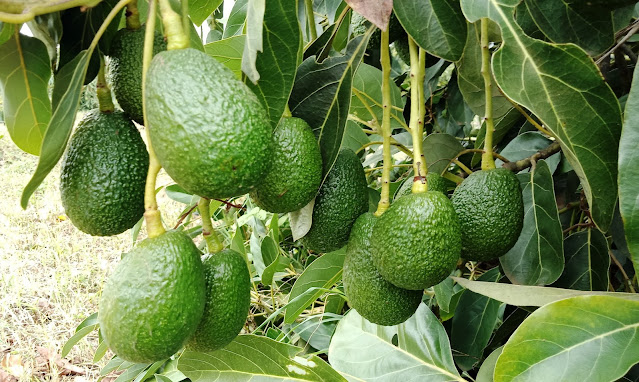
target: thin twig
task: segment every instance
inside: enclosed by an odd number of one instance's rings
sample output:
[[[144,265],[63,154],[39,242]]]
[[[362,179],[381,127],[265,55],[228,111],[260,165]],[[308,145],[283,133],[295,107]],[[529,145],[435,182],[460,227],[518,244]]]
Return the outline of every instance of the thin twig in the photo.
[[[635,293],[636,293],[636,291],[633,286],[631,281],[628,276],[623,267],[618,260],[610,250],[609,251],[609,255],[615,264],[619,269],[620,270],[630,292]]]
[[[514,172],[518,172],[530,167],[538,160],[545,159],[560,151],[561,149],[559,142],[553,142],[552,144],[529,157],[515,162],[505,163],[502,166],[502,167]]]
[[[598,58],[595,62],[598,67],[601,64],[605,58],[609,56],[613,52],[622,45],[639,30],[639,18],[631,24],[618,33],[617,33],[616,37],[618,38],[624,33],[626,34],[620,39],[618,41],[613,47],[609,49]]]
[[[177,229],[182,223],[187,216],[196,208],[197,208],[198,204],[196,203],[184,213],[180,216],[176,224],[173,229]]]
[[[564,230],[563,229],[563,234],[566,234],[573,230],[577,228],[583,228],[594,227],[594,223],[590,222],[586,223],[579,223],[575,224],[568,228]]]
[[[234,204],[226,200],[214,198],[214,200],[221,202],[227,206],[227,207],[231,207],[239,209],[243,211],[247,210],[246,209],[244,206],[236,204]]]

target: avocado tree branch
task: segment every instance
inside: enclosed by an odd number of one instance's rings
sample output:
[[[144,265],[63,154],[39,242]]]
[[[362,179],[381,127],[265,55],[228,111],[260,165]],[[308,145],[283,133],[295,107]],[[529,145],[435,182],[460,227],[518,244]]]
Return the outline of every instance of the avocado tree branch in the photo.
[[[502,167],[514,172],[518,172],[530,167],[538,160],[545,159],[560,151],[561,149],[559,142],[553,142],[552,144],[529,157],[515,162],[505,163],[502,166]]]
[[[224,247],[223,242],[215,230],[212,224],[210,212],[210,199],[205,198],[201,197],[198,203],[198,207],[201,218],[202,234],[206,242],[208,253],[216,253],[221,251]]]
[[[304,2],[306,10],[306,14],[308,21],[311,40],[312,41],[316,40],[318,36],[316,27],[315,22],[313,7],[313,1],[311,0],[305,0]]]
[[[491,57],[489,46],[489,41],[488,36],[489,32],[488,19],[482,17],[481,22],[481,44],[482,60],[481,73],[484,81],[485,95],[485,118],[486,130],[484,142],[484,152],[482,155],[482,161],[481,166],[482,170],[486,170],[495,168],[493,153],[493,141],[494,125],[492,99],[492,74],[490,61]]]
[[[616,257],[611,250],[608,251],[609,255],[612,260],[618,268],[620,271],[624,280],[625,281],[629,291],[632,293],[636,293],[636,291],[633,285],[631,280],[629,279],[628,275],[619,261]]]
[[[423,124],[421,112],[424,107],[420,106],[423,102],[423,78],[424,72],[420,65],[420,50],[414,40],[409,35],[408,39],[410,58],[410,84],[411,100],[410,121],[409,125],[411,133],[413,145],[413,167],[414,177],[412,185],[412,192],[417,193],[426,192],[428,188],[426,181],[427,168],[425,165],[425,159],[422,148],[423,134]]]
[[[383,114],[381,130],[383,141],[383,165],[382,178],[381,195],[375,215],[380,216],[390,207],[390,172],[393,161],[390,148],[391,144],[391,130],[390,126],[391,112],[391,103],[390,80],[391,65],[389,49],[389,33],[387,29],[381,33],[381,44],[380,48],[381,54],[382,78],[382,92]]]
[[[132,0],[127,4],[126,11],[126,29],[133,30],[138,30],[141,26],[137,4],[138,0]]]

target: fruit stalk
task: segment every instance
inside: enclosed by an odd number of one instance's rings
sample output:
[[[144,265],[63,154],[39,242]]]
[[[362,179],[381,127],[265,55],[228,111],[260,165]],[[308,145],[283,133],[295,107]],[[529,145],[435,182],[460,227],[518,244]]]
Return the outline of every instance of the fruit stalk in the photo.
[[[105,72],[105,65],[104,58],[101,54],[100,59],[100,68],[98,74],[96,86],[96,90],[99,106],[100,112],[105,113],[110,113],[114,112],[115,108],[112,98],[111,92],[106,79]]]
[[[424,97],[423,90],[424,68],[420,68],[421,62],[423,57],[425,63],[425,55],[422,49],[420,49],[412,38],[408,37],[409,41],[409,48],[411,64],[410,73],[411,99],[410,132],[411,130],[413,145],[413,165],[414,175],[412,187],[412,192],[417,193],[426,192],[428,188],[426,180],[427,169],[425,165],[425,160],[422,149],[423,121],[425,110],[423,98]],[[421,113],[424,109],[424,114]]]
[[[481,170],[495,169],[495,164],[493,156],[493,140],[494,126],[492,100],[492,74],[490,64],[491,54],[489,49],[488,30],[488,19],[482,17],[481,22],[481,35],[482,63],[481,72],[484,80],[485,94],[485,118],[486,130],[484,144],[484,152],[482,157]]]
[[[179,14],[173,10],[169,1],[170,0],[160,0],[160,12],[167,39],[167,50],[182,49],[189,47],[189,40],[185,33],[183,22]]]
[[[391,132],[390,123],[391,105],[390,76],[391,66],[389,48],[389,30],[381,32],[381,44],[380,49],[381,53],[382,79],[382,97],[383,115],[381,129],[383,140],[383,163],[382,178],[381,197],[375,215],[378,216],[382,215],[390,206],[390,171],[393,163],[391,153]]]
[[[131,0],[126,7],[126,28],[130,30],[138,30],[141,26],[137,4],[137,0]]]
[[[313,1],[311,0],[305,0],[305,4],[307,19],[308,19],[311,41],[313,41],[318,38],[317,37],[317,33],[314,16],[313,5]]]
[[[212,225],[210,213],[210,199],[205,198],[201,197],[198,203],[198,207],[201,218],[202,234],[206,242],[208,253],[216,253],[221,251],[224,247],[223,243]]]

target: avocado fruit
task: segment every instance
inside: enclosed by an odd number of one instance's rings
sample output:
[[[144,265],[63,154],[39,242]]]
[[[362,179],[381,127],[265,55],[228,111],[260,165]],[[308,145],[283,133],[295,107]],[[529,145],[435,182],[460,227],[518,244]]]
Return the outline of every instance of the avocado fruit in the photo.
[[[109,72],[111,79],[112,89],[118,103],[123,110],[131,119],[140,124],[144,124],[143,115],[142,88],[142,70],[145,29],[144,27],[135,30],[125,29],[119,30],[113,38],[109,52]],[[153,55],[166,50],[167,44],[162,36],[159,32],[155,31],[154,36]]]
[[[462,243],[462,257],[468,260],[485,261],[497,258],[503,255],[516,243],[522,230],[524,211],[522,193],[520,184],[515,174],[504,168],[477,171],[468,176],[454,191],[451,200],[459,218],[463,234]]]
[[[270,169],[265,176],[250,194],[250,196],[257,206],[267,211],[275,213],[285,213],[299,210],[310,202],[316,195],[322,180],[322,159],[320,149],[316,139],[310,127],[302,118],[282,118],[279,123],[273,135],[274,146]]]
[[[139,363],[149,363],[166,359],[183,347],[196,330],[204,312],[206,295],[204,271],[199,251],[189,236],[182,231],[168,231],[159,236],[142,241],[127,254],[123,258],[105,284],[100,301],[98,319],[102,336],[112,351],[119,357],[127,361]]]
[[[367,183],[363,168],[357,155],[350,149],[341,149],[333,165],[320,188],[316,197],[312,215],[312,224],[308,233],[301,239],[306,248],[315,252],[322,253],[333,251],[343,247],[348,241],[351,229],[355,221],[359,216],[368,211],[368,190]]]
[[[145,101],[151,141],[159,161],[171,178],[190,193],[209,198],[226,198],[243,195],[251,191],[264,176],[269,168],[272,155],[272,128],[267,113],[253,92],[222,64],[205,53],[191,48],[163,51],[154,57],[148,70],[145,86]]]
[[[429,172],[426,176],[427,191],[437,191],[442,193],[446,195],[448,191],[447,180],[441,176],[437,173]],[[412,191],[412,187],[414,179],[412,176],[404,181],[400,187],[396,192],[394,198],[396,200],[401,197],[410,194]]]
[[[228,248],[217,253],[205,255],[202,260],[206,282],[206,302],[202,319],[195,333],[189,342],[188,347],[197,351],[212,351],[220,349],[229,344],[240,332],[246,320],[250,305],[250,297],[251,283],[249,271],[245,259],[238,253]]]
[[[144,214],[144,192],[149,163],[149,156],[144,143],[134,124],[121,112],[103,113],[98,110],[94,110],[87,113],[79,123],[71,139],[61,167],[60,185],[61,199],[66,213],[73,224],[83,232],[97,236],[109,236],[118,234],[134,226]]]
[[[374,226],[371,241],[373,260],[382,277],[397,287],[412,290],[422,290],[437,284],[446,278],[455,268],[460,257],[461,247],[461,234],[459,221],[451,202],[443,193],[435,191],[407,195],[394,202],[385,213],[378,218]]]
[[[372,213],[368,212],[358,218],[352,228],[347,248],[343,269],[343,277],[344,290],[350,306],[356,310],[361,316],[373,323],[386,326],[396,325],[405,321],[413,315],[422,300],[423,292],[416,290],[408,290],[397,287],[385,280],[379,273],[373,262],[371,251],[370,241],[376,219]]]

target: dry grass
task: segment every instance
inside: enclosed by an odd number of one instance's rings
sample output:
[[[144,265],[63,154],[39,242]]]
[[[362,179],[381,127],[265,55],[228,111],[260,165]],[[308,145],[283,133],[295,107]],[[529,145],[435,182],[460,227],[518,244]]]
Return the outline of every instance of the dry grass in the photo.
[[[96,311],[102,284],[118,261],[120,254],[132,247],[131,233],[127,232],[114,237],[93,237],[78,231],[65,216],[58,189],[59,164],[34,194],[27,209],[23,211],[19,204],[20,195],[37,163],[37,158],[21,151],[12,143],[4,125],[0,123],[0,361],[0,382],[4,379],[24,381],[44,380],[51,381],[95,381],[100,368],[92,363],[93,352],[97,344],[97,332],[80,342],[65,359],[81,369],[76,375],[64,376],[65,368],[60,360],[56,365],[55,359],[77,325],[86,317]],[[174,223],[183,205],[170,201],[163,192],[158,196],[167,220]],[[164,175],[158,183],[162,185],[169,183],[170,179]]]

